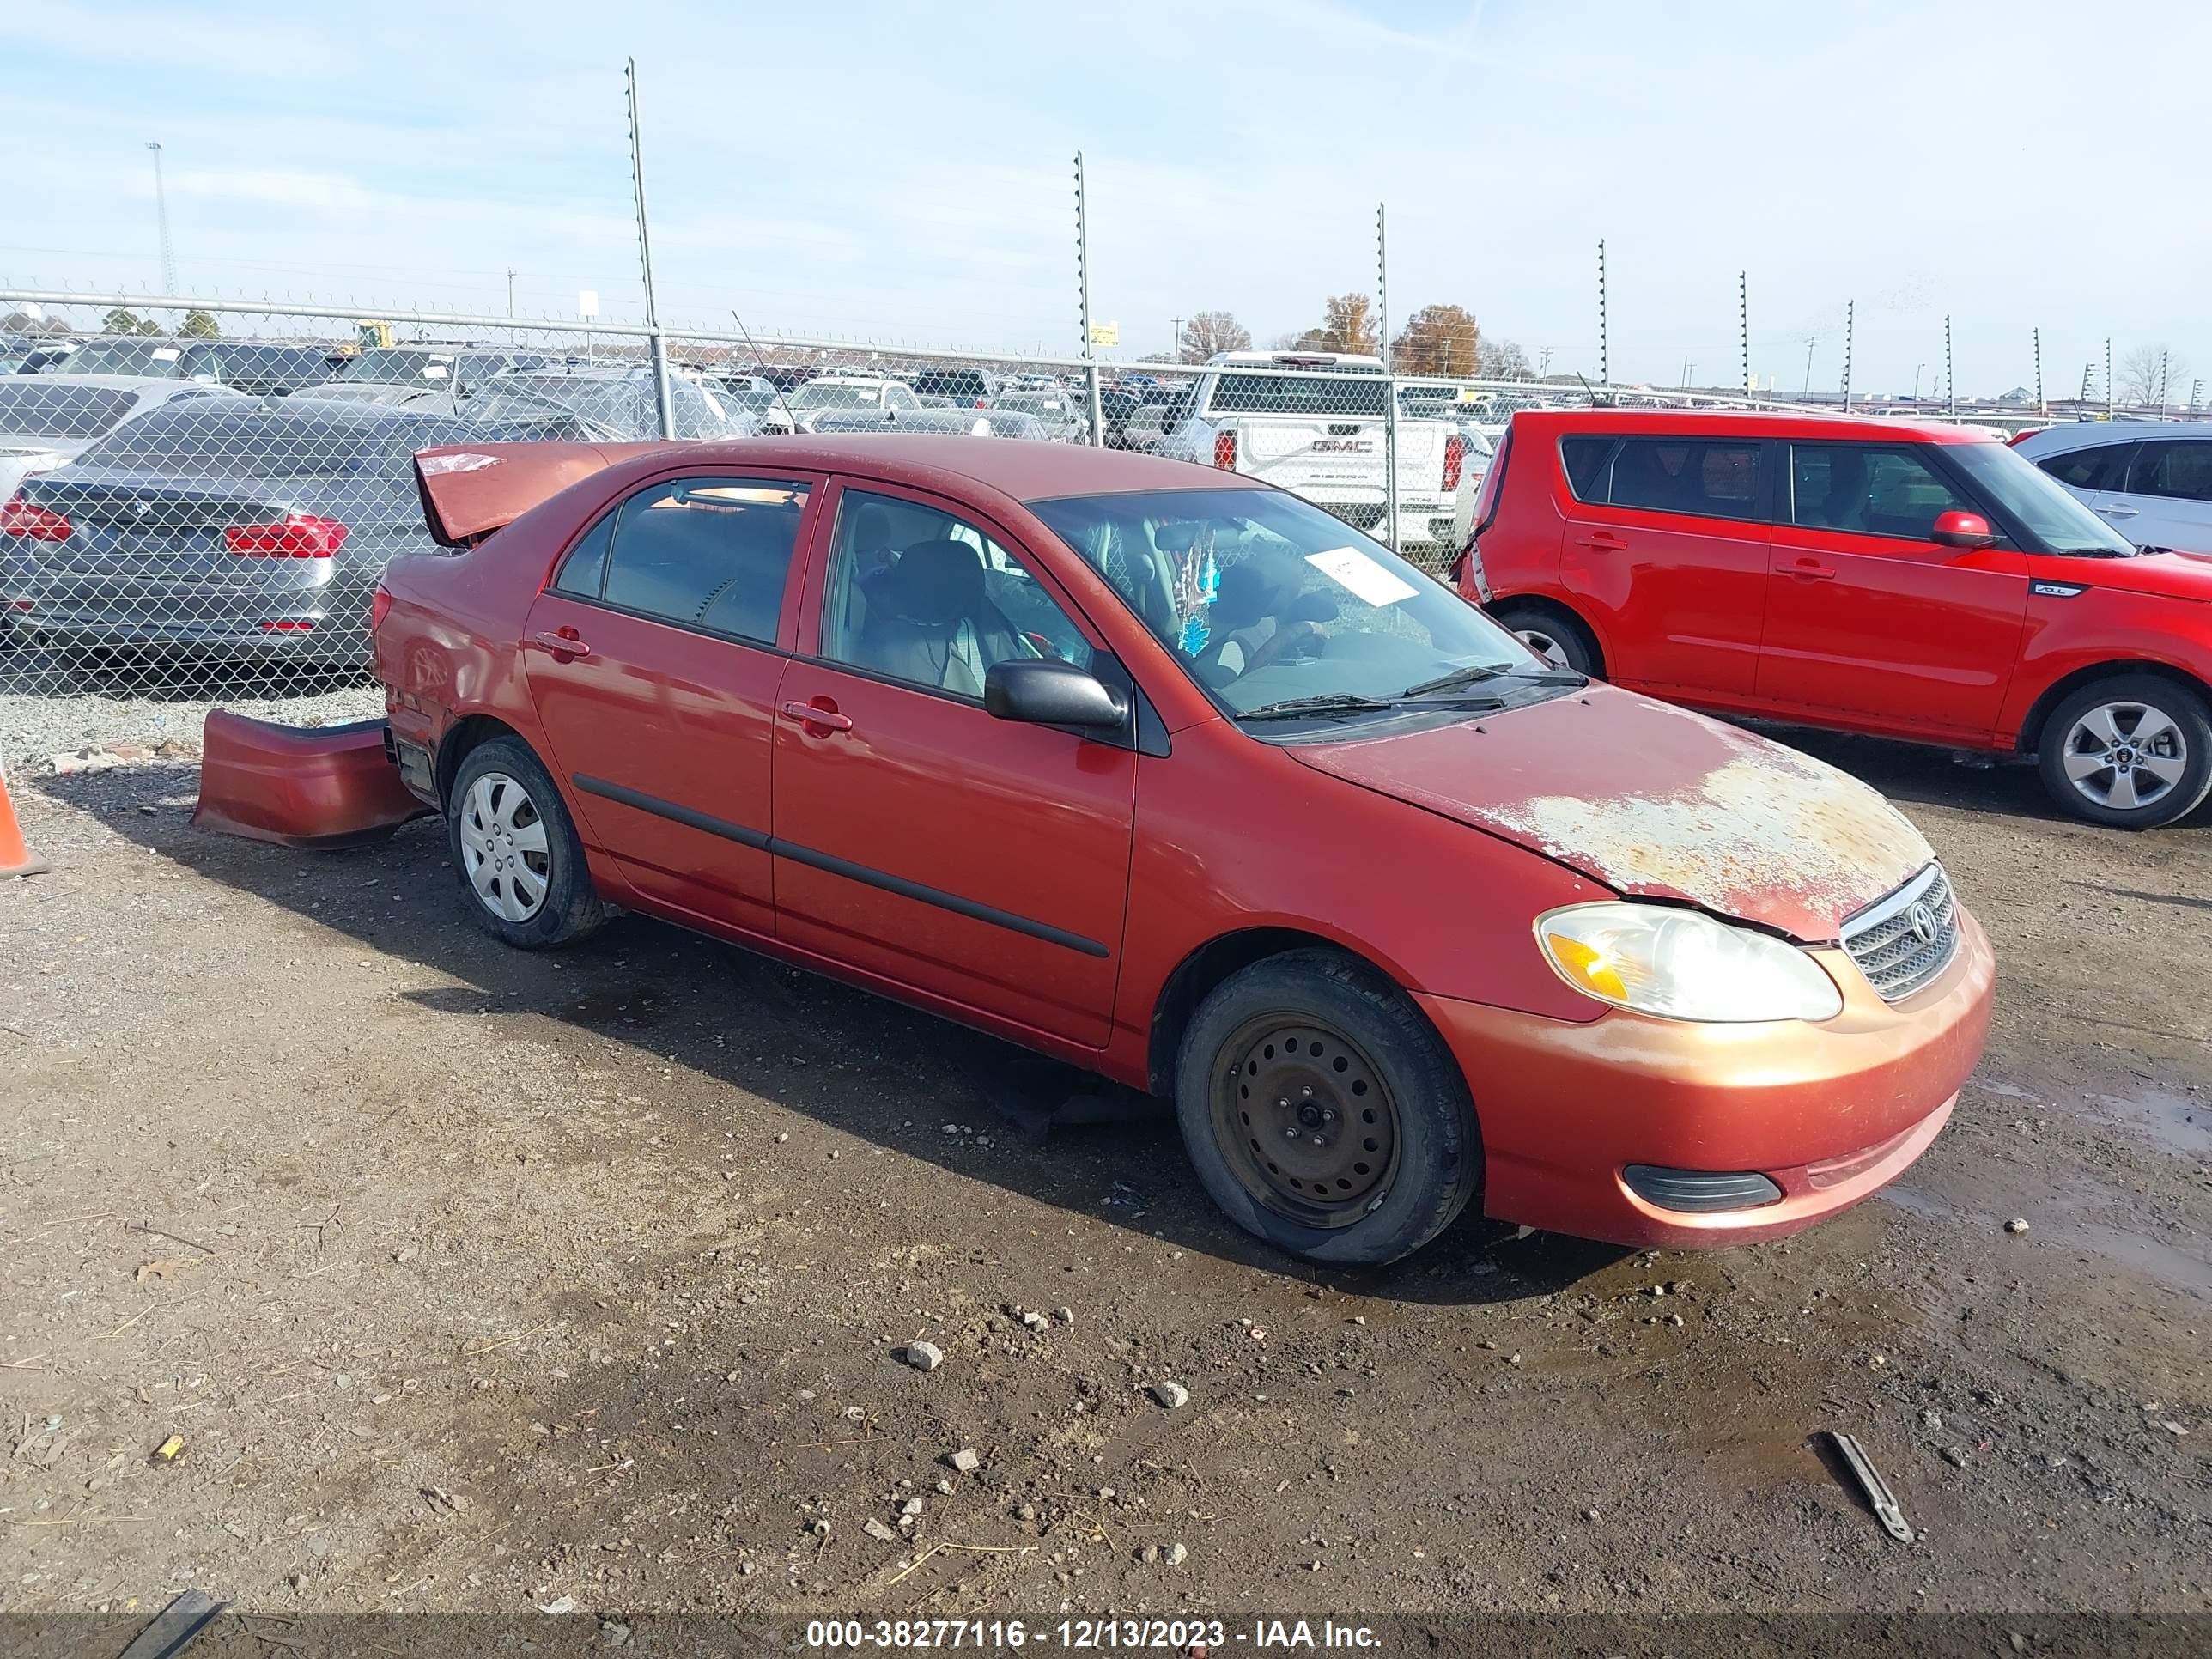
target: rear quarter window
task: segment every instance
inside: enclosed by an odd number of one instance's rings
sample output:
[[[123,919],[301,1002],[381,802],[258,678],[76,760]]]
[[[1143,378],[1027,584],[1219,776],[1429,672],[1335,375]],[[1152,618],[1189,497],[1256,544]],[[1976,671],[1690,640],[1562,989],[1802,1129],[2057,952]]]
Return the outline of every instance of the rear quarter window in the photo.
[[[1615,441],[1611,436],[1582,435],[1562,437],[1559,445],[1561,465],[1571,491],[1577,500],[1586,502],[1603,502],[1606,497],[1603,466]]]

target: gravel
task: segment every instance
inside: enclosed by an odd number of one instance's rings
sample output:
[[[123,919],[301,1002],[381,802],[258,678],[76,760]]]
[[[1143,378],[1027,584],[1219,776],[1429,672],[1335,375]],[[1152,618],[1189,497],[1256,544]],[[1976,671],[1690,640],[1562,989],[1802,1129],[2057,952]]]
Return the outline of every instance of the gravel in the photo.
[[[59,696],[0,690],[0,744],[10,769],[27,772],[52,756],[90,747],[128,744],[150,748],[167,741],[198,749],[206,714],[219,707],[256,718],[300,725],[325,725],[381,716],[385,710],[381,689],[362,683],[310,696],[281,697],[234,696],[195,700],[96,695]]]

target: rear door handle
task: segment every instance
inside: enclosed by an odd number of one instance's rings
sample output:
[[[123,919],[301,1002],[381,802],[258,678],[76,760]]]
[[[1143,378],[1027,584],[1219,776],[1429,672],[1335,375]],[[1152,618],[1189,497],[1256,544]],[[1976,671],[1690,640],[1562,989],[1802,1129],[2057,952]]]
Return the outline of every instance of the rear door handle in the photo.
[[[588,644],[571,633],[541,631],[532,635],[525,643],[534,647],[546,651],[558,657],[586,658],[592,654],[592,649]]]
[[[1790,574],[1802,580],[1832,580],[1837,574],[1833,568],[1808,559],[1801,559],[1791,568]]]
[[[854,728],[854,720],[833,708],[797,701],[788,701],[781,704],[781,713],[785,718],[807,725],[823,727],[834,732],[848,732]]]

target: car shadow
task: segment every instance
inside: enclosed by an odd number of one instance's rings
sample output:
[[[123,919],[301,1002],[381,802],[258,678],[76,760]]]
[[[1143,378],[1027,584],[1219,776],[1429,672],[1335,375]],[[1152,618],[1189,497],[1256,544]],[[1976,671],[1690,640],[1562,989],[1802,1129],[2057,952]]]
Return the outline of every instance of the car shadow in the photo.
[[[210,879],[346,935],[369,951],[434,970],[459,983],[399,993],[410,1005],[447,1018],[538,1020],[647,1052],[659,1063],[735,1089],[890,1151],[1242,1267],[1294,1278],[1328,1291],[1449,1306],[1507,1303],[1552,1294],[1636,1254],[1620,1247],[1519,1230],[1470,1215],[1412,1258],[1386,1268],[1344,1269],[1293,1261],[1245,1234],[1222,1217],[1192,1173],[1167,1104],[969,1029],[647,917],[623,915],[581,945],[551,956],[510,950],[471,925],[447,859],[442,823],[418,820],[384,843],[341,853],[303,853],[203,831],[182,821],[173,805],[149,811],[148,797],[189,797],[198,775],[182,768],[52,775],[19,782],[88,814],[131,841]],[[681,1109],[696,1097],[679,1088],[663,1104]],[[720,1127],[700,1109],[701,1128]]]

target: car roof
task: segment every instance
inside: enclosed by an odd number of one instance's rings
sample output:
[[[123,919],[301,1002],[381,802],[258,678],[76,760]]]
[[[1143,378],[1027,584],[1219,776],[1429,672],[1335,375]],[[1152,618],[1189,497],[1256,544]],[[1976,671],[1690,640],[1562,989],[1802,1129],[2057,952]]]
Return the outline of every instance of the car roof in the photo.
[[[1522,410],[1513,414],[1512,425],[1548,433],[1696,436],[1745,436],[1842,441],[1887,440],[1936,443],[1970,443],[1992,441],[1988,432],[1940,422],[1815,412],[1733,410],[1649,410],[1596,408],[1565,410]]]
[[[961,484],[980,485],[1024,502],[1067,496],[1166,489],[1262,487],[1249,477],[1200,465],[1083,445],[981,440],[964,435],[872,434],[769,436],[703,442],[694,447],[702,462],[752,470],[779,464],[813,471],[851,471],[896,479],[921,487],[957,491]]]
[[[2054,443],[2063,441],[2070,447],[2081,447],[2106,442],[2135,441],[2148,438],[2212,441],[2212,422],[2137,420],[2130,421],[2061,422],[2034,429],[2025,436]]]
[[[228,388],[212,388],[200,383],[172,376],[153,376],[57,372],[22,377],[0,377],[0,385],[58,386],[162,393],[173,397],[187,392],[196,396],[222,395]]]

